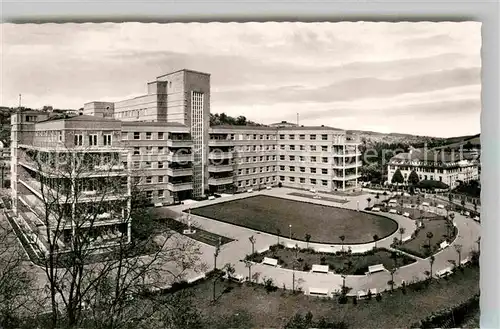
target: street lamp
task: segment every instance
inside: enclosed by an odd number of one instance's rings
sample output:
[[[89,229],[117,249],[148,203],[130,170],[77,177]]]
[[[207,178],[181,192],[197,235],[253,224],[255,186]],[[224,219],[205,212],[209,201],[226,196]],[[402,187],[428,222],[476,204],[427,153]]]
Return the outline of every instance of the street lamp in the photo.
[[[289,239],[291,239],[292,233],[291,228],[292,230],[292,226],[290,223],[289,228]]]

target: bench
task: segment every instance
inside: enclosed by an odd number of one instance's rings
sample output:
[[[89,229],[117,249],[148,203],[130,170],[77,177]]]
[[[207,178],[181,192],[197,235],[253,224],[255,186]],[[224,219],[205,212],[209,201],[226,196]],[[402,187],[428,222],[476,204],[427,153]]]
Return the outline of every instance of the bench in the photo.
[[[269,190],[271,189],[271,186],[266,186],[266,189]]]
[[[395,209],[391,209],[390,208],[389,213],[396,214],[397,214],[397,210]]]
[[[333,253],[334,251],[330,248],[318,248],[317,251],[319,253]]]
[[[450,268],[445,268],[445,269],[438,271],[436,271],[436,277],[441,278],[445,277],[451,274],[452,274],[452,269]]]
[[[160,203],[156,203],[155,202],[154,207],[162,207],[163,205],[161,202]]]
[[[278,260],[273,258],[264,257],[263,262],[262,260],[262,264],[267,265],[274,266],[272,267],[277,267],[278,264]]]
[[[411,240],[412,236],[411,238],[411,234],[410,236],[403,237],[402,242],[407,242],[405,241]]]
[[[480,221],[480,217],[479,216],[475,216],[473,219],[474,221],[479,222]]]
[[[371,274],[383,271],[385,270],[385,268],[383,264],[376,264],[378,265],[373,265],[368,267],[368,273]]]
[[[329,296],[330,294],[328,289],[322,288],[309,288],[309,295],[316,296]]]
[[[461,260],[460,265],[465,265],[470,262],[470,259],[468,258],[464,258],[466,259]]]
[[[253,189],[248,189],[247,191],[248,193],[252,193],[253,191]]]
[[[393,199],[391,199],[391,201],[390,199],[388,203],[391,204],[397,204],[397,200]]]
[[[380,212],[380,208],[376,207],[374,207],[373,209],[372,207],[372,212]]]
[[[429,204],[430,203],[425,202],[424,201],[421,205],[425,207],[427,206],[428,208]]]
[[[215,196],[210,196],[209,195],[208,200],[215,200]]]
[[[437,207],[439,209],[444,209],[444,205],[440,204],[438,204]]]
[[[205,278],[205,274],[202,274],[193,278],[188,279],[187,281],[188,283],[192,283],[203,279]]]
[[[329,271],[329,266],[327,265],[320,265],[314,264],[316,265],[312,265],[312,268],[311,272],[316,273],[328,273]]]
[[[411,215],[407,212],[406,212],[404,213],[403,214],[404,217],[408,217]]]
[[[449,246],[449,243],[447,241],[443,241],[440,245],[440,249],[443,249]]]

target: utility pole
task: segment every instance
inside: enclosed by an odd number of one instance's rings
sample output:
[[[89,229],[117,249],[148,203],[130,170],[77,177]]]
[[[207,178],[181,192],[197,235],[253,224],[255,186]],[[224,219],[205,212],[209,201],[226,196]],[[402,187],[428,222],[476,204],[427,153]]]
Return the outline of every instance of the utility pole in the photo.
[[[19,94],[19,108],[21,108],[21,107],[22,101],[21,103],[22,96],[23,95]]]
[[[297,113],[297,126],[299,126],[299,113]]]

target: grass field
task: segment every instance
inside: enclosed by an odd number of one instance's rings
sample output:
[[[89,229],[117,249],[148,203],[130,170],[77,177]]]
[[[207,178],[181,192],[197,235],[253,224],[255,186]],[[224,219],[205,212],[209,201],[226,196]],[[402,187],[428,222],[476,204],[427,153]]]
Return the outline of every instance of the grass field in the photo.
[[[310,242],[335,243],[342,243],[340,236],[346,237],[343,243],[348,244],[372,242],[375,234],[381,239],[391,234],[397,230],[398,226],[396,222],[386,217],[356,211],[304,202],[290,200],[274,197],[259,195],[252,197],[191,209],[191,213],[197,215],[273,234],[280,232],[282,236],[288,237],[291,225],[292,237],[299,240],[305,240],[305,234],[311,234]]]
[[[451,307],[467,300],[479,291],[479,268],[475,267],[465,268],[463,272],[459,271],[446,279],[434,280],[428,286],[424,283],[408,287],[405,294],[399,289],[391,293],[384,293],[380,302],[374,299],[370,300],[360,301],[355,305],[350,298],[347,304],[341,304],[335,299],[312,297],[279,289],[273,292],[268,292],[261,286],[223,282],[216,283],[217,303],[212,303],[213,284],[211,278],[187,289],[192,292],[193,299],[190,305],[195,305],[202,315],[207,328],[283,328],[290,318],[299,312],[303,315],[309,311],[313,314],[313,319],[325,318],[332,322],[343,321],[350,328],[406,328],[410,325],[428,316],[433,312]]]
[[[421,228],[413,239],[409,240],[396,248],[422,258],[428,257],[428,248],[424,246],[429,245],[429,239],[427,236],[427,232],[432,232],[433,236],[430,241],[431,245],[430,253],[432,254],[438,251],[440,243],[446,240],[450,243],[455,237],[457,232],[455,228],[449,230],[453,235],[451,239],[447,237],[447,222],[443,219],[437,219],[433,220],[424,220],[424,228]]]
[[[331,271],[338,273],[342,273],[356,275],[364,275],[368,270],[368,266],[383,264],[387,270],[413,263],[414,259],[403,254],[399,254],[396,259],[391,257],[391,251],[380,249],[364,254],[338,255],[329,253],[318,253],[307,250],[300,250],[296,252],[295,249],[273,246],[273,248],[263,253],[254,255],[250,260],[261,263],[264,257],[269,257],[277,259],[279,263],[282,267],[292,269],[295,261],[295,269],[309,271],[314,264],[328,265]]]
[[[191,228],[196,232],[187,236],[193,239],[213,246],[219,245],[218,244],[222,245],[233,241],[232,239],[213,233],[206,231],[195,226]],[[165,218],[163,219],[157,219],[157,221],[167,228],[175,231],[181,234],[183,234],[184,229],[188,229],[188,225],[175,220],[173,219]]]
[[[326,201],[338,203],[345,203],[350,202],[343,199],[329,197],[321,196],[321,198],[319,199]],[[311,199],[315,199],[315,195],[310,193],[309,194],[305,193],[295,192],[291,192],[293,193],[288,193],[288,195],[295,196],[297,196]]]

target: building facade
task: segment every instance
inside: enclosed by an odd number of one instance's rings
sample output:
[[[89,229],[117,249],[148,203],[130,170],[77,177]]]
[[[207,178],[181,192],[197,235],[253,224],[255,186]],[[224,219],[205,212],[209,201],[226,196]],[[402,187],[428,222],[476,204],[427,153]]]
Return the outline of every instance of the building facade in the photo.
[[[27,166],[22,160],[28,151],[44,152],[95,153],[106,154],[107,158],[120,159],[119,167],[130,181],[128,194],[136,188],[144,192],[153,204],[169,204],[191,198],[195,199],[211,193],[232,193],[278,185],[302,189],[330,192],[355,188],[360,175],[358,170],[361,165],[358,143],[348,140],[345,131],[325,126],[306,127],[284,122],[268,126],[209,126],[210,106],[210,74],[187,70],[181,70],[158,77],[155,81],[148,83],[147,95],[112,103],[99,101],[87,103],[80,115],[57,118],[48,113],[40,112],[21,112],[12,116],[11,177],[13,182],[12,193],[14,208],[19,209],[19,199],[27,207],[37,199],[28,195],[36,195],[36,183],[40,174],[35,168]]]
[[[387,166],[388,176],[387,183],[391,184],[395,172],[399,169],[403,176],[404,180],[404,184],[408,184],[408,179],[412,171],[416,172],[420,180],[431,180],[443,182],[453,189],[461,183],[479,179],[479,162],[473,157],[468,157],[459,152],[432,151],[427,151],[419,149],[413,149],[408,152],[398,154],[391,158]]]

